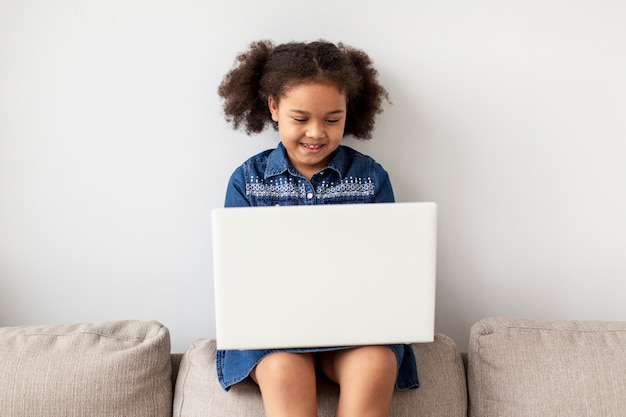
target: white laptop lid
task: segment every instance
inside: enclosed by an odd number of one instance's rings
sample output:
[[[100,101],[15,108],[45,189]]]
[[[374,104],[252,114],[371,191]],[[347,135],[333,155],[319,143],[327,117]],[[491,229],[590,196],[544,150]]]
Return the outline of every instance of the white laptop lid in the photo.
[[[368,204],[219,208],[212,211],[216,331],[217,348],[222,349],[244,349],[334,346],[421,342],[433,341],[434,333],[436,255],[436,205],[432,203],[384,203]]]

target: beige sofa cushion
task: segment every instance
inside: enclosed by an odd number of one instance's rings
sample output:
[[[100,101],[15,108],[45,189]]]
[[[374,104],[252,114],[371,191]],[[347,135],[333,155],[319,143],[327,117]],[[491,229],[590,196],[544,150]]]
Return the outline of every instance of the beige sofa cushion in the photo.
[[[158,322],[118,321],[96,324],[55,325],[0,328],[0,416],[41,417],[149,417],[170,417],[172,400],[169,331]]]
[[[468,356],[468,385],[470,397],[470,417],[529,417],[533,416],[622,417],[626,415],[626,322],[540,321],[501,317],[482,319],[471,328]]]
[[[192,344],[182,358],[175,390],[173,417],[191,417],[212,416],[229,417],[240,416],[244,417],[264,415],[262,402],[258,388],[250,379],[246,380],[232,387],[229,392],[225,392],[220,386],[217,378],[215,360],[215,344],[214,340],[200,339]],[[465,373],[460,353],[452,340],[445,335],[436,335],[434,343],[412,345],[416,356],[421,386],[418,390],[397,391],[394,396],[390,417],[465,417],[467,408]],[[338,397],[338,387],[327,379],[320,379],[318,386],[318,405],[319,417],[334,416]]]

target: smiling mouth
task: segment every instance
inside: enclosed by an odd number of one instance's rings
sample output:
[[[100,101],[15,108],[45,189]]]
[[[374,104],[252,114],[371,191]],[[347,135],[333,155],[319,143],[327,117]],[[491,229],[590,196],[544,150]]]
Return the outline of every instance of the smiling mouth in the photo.
[[[320,149],[324,146],[320,144],[302,144],[302,146],[308,149],[316,150],[319,149]]]

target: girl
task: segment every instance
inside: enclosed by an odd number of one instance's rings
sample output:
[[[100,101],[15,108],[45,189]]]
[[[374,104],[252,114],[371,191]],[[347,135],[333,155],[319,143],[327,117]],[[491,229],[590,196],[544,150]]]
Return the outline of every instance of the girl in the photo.
[[[262,132],[268,124],[278,131],[280,142],[276,149],[268,150],[250,158],[234,171],[228,185],[225,203],[226,207],[243,206],[373,203],[395,201],[388,173],[371,158],[340,144],[345,134],[361,139],[370,139],[376,117],[381,111],[382,101],[388,98],[386,90],[379,84],[372,62],[364,52],[344,45],[325,42],[274,44],[266,41],[252,43],[247,51],[238,56],[234,67],[225,77],[217,91],[224,101],[225,116],[235,129],[242,128],[249,134]],[[372,346],[232,351],[217,351],[217,370],[222,387],[227,390],[234,384],[249,377],[259,385],[267,417],[316,417],[316,368],[341,387],[336,416],[383,417],[388,415],[394,388],[409,389],[419,387],[413,350],[407,345]],[[314,219],[303,219],[302,228],[314,233]]]

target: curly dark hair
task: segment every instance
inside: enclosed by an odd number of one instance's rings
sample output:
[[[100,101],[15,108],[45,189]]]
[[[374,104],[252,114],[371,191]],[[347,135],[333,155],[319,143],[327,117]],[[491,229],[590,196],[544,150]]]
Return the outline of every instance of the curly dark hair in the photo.
[[[306,43],[293,42],[275,46],[270,40],[252,42],[248,50],[238,55],[234,66],[225,76],[218,89],[218,93],[224,101],[223,108],[226,120],[236,129],[243,128],[248,135],[261,132],[269,123],[277,130],[277,124],[272,119],[268,107],[268,97],[273,97],[278,101],[289,89],[298,84],[322,82],[335,84],[347,97],[347,115],[344,135],[350,135],[358,139],[371,139],[377,114],[382,113],[382,100],[388,100],[388,93],[377,81],[377,72],[368,56],[365,52],[340,43],[336,45],[325,41]]]

